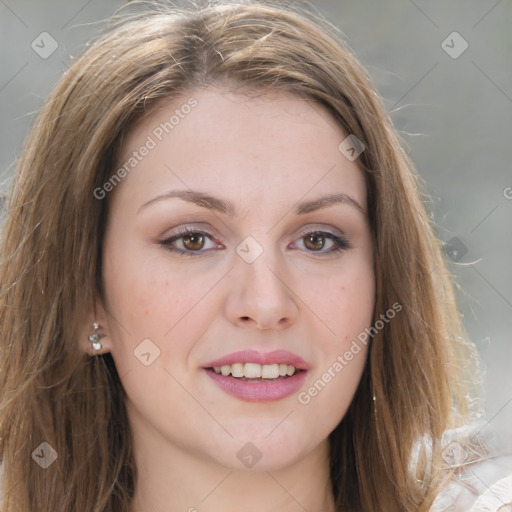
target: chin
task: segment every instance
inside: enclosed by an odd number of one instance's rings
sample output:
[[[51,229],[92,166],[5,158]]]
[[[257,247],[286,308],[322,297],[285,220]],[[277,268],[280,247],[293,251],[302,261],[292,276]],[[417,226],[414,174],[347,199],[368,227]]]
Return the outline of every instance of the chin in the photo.
[[[271,429],[266,428],[258,429],[258,422],[255,429],[259,432],[254,432],[256,422],[252,422],[251,429],[231,431],[234,437],[224,446],[219,448],[212,456],[220,464],[231,470],[270,471],[278,471],[286,468],[296,463],[315,449],[316,445],[320,444],[321,440],[315,443],[312,435],[307,435],[303,432],[299,435],[296,430],[279,426],[279,422],[274,422]]]

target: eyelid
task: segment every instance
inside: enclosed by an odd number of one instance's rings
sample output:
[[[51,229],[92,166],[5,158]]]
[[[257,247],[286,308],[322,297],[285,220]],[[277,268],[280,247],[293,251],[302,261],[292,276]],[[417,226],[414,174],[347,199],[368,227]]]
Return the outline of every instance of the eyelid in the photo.
[[[348,239],[347,235],[340,229],[335,227],[331,225],[323,224],[310,224],[305,227],[300,229],[297,236],[302,236],[309,233],[314,232],[321,232],[330,233],[335,236],[346,238]]]
[[[178,239],[190,233],[199,234],[204,236],[209,239],[214,243],[218,245],[223,245],[223,243],[217,239],[216,234],[212,233],[210,229],[204,230],[200,228],[193,226],[182,226],[174,231],[169,233],[161,239],[160,243],[164,243],[169,242],[174,240],[172,239]]]
[[[200,222],[196,223],[185,224],[171,229],[171,231],[167,231],[160,238],[165,241],[177,235],[186,234],[189,232],[199,232],[212,238],[216,238],[218,243],[219,242],[225,243],[225,241],[216,229],[208,222]],[[318,224],[311,224],[301,228],[294,236],[302,236],[314,232],[323,232],[330,233],[341,238],[348,240],[348,236],[340,229],[330,225],[320,223]]]
[[[166,231],[160,238],[164,240],[171,238],[176,235],[185,234],[189,232],[198,232],[208,236],[212,238],[216,238],[218,242],[223,238],[217,230],[210,224],[206,222],[199,222],[197,223],[186,223],[178,226]]]

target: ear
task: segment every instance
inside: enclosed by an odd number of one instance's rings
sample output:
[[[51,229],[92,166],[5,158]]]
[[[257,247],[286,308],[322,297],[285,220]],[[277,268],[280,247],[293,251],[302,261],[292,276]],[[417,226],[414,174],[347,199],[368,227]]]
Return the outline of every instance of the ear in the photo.
[[[79,343],[82,351],[92,356],[111,352],[112,346],[112,342],[110,332],[109,321],[108,323],[109,316],[104,307],[101,300],[97,300],[95,304],[94,311],[91,311],[85,315],[81,323],[79,331]],[[98,341],[102,346],[99,350],[94,349],[92,341],[88,340],[90,336],[97,332],[100,334]],[[93,324],[95,323],[99,324],[98,331],[95,330]]]

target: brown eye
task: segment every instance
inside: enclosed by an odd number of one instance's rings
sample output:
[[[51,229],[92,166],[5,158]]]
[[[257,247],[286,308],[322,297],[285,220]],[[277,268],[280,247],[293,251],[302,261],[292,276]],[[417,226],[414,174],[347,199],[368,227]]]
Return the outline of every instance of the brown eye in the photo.
[[[204,245],[205,240],[203,235],[199,233],[189,233],[182,237],[183,242],[182,243],[185,248],[193,251],[202,249]]]
[[[327,231],[312,231],[303,234],[300,238],[300,242],[298,245],[303,247],[308,253],[316,253],[320,256],[325,256],[330,255],[350,249],[352,246],[348,240],[343,236],[339,236]]]
[[[313,250],[320,250],[324,248],[325,244],[325,236],[322,234],[316,233],[312,233],[305,236],[304,239],[304,244],[308,249]]]
[[[223,249],[222,245],[214,241],[213,236],[209,233],[190,228],[188,228],[160,242],[160,245],[169,251],[184,256],[200,256],[212,250]]]

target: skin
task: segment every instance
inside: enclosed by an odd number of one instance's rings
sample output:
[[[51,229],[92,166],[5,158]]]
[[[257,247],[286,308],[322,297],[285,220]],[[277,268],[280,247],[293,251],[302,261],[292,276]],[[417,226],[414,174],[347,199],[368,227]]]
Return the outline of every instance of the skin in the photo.
[[[242,401],[223,392],[202,369],[203,364],[239,350],[253,349],[265,352],[285,348],[306,360],[311,367],[301,391],[307,390],[347,349],[360,332],[371,325],[375,291],[371,234],[366,212],[366,192],[363,172],[337,149],[346,136],[324,107],[287,93],[273,93],[251,98],[210,87],[161,104],[130,133],[120,159],[121,165],[146,142],[154,129],[192,96],[199,102],[108,196],[110,209],[104,244],[103,265],[105,301],[98,301],[95,319],[102,325],[102,352],[111,352],[127,396],[127,406],[139,474],[132,512],[207,511],[270,511],[335,510],[329,481],[327,437],[344,416],[359,383],[367,354],[365,347],[306,405],[300,403],[296,393],[277,402],[257,403]],[[156,201],[138,211],[142,205],[164,192],[175,189],[200,191],[233,203],[236,214],[226,215],[177,198]],[[173,245],[184,250],[202,248],[203,253],[189,257],[174,253],[160,243],[185,225],[212,234],[203,244],[182,238]],[[292,211],[298,202],[342,192],[361,205],[339,203],[299,216]],[[254,238],[264,251],[253,263],[246,263],[235,250],[248,235]],[[339,252],[329,252],[336,244],[327,236],[309,244],[307,233],[318,230],[345,236],[351,247]],[[244,466],[236,455],[247,442],[254,443],[262,457],[251,469]],[[159,349],[160,355],[147,367],[133,353],[145,338],[151,359]]]

